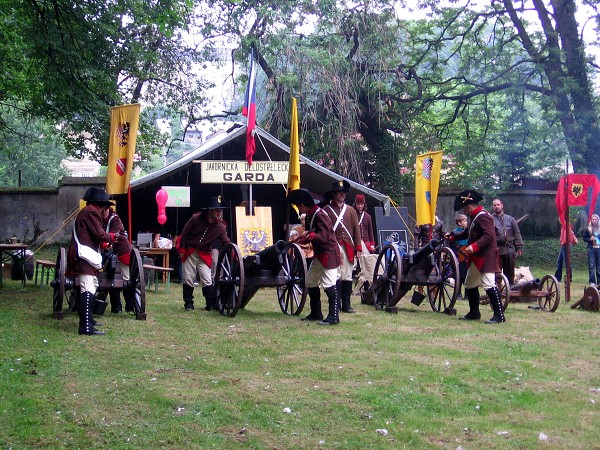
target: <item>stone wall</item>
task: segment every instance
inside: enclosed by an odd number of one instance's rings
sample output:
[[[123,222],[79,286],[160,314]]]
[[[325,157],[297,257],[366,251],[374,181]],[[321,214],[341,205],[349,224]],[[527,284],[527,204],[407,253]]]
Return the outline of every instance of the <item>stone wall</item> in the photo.
[[[104,187],[105,177],[85,178],[65,177],[58,189],[39,189],[17,188],[0,190],[0,217],[2,217],[2,226],[0,230],[0,241],[5,242],[13,236],[17,237],[19,241],[30,243],[37,240],[38,244],[42,242],[65,244],[70,240],[70,222],[64,222],[79,205],[79,200],[90,186]],[[516,191],[497,195],[504,203],[506,213],[518,218],[528,215],[527,219],[520,223],[522,232],[526,237],[559,237],[559,226],[555,204],[555,191],[531,191]],[[453,203],[458,191],[446,191],[439,194],[438,201],[438,214],[446,225],[446,229],[454,228],[454,218],[456,214],[453,209]],[[414,224],[414,192],[405,192],[404,203]],[[485,198],[483,204],[487,209],[491,209],[492,198]],[[369,205],[369,212],[374,214],[373,205]]]

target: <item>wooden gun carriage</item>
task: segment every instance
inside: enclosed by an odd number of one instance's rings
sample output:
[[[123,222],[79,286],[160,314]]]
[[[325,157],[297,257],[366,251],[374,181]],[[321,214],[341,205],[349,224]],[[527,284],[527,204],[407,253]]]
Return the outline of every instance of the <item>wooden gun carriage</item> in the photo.
[[[427,296],[432,309],[437,312],[454,313],[454,305],[460,289],[459,268],[457,259],[452,250],[443,245],[443,241],[432,239],[427,245],[413,253],[406,254],[401,252],[396,244],[388,244],[384,246],[379,254],[374,270],[372,288],[374,304],[377,309],[393,312],[400,299],[415,286],[427,287]],[[413,303],[417,304],[424,299],[417,294],[413,295]]]
[[[135,248],[131,251],[129,268],[131,277],[128,281],[124,281],[115,255],[109,252],[103,260],[103,268],[98,275],[98,289],[96,293],[96,298],[102,297],[107,299],[109,290],[115,289],[120,290],[131,289],[133,304],[133,312],[137,320],[146,320],[145,301],[145,284],[141,254]],[[67,261],[65,248],[61,247],[58,252],[56,263],[55,277],[51,284],[53,288],[53,317],[59,320],[63,319],[63,300],[67,303],[70,310],[75,310],[80,286],[78,277],[67,277],[66,272]]]
[[[254,255],[243,257],[238,246],[232,243],[223,248],[219,254],[214,281],[215,295],[221,314],[234,317],[240,309],[245,307],[258,290],[263,287],[277,287],[277,296],[280,308],[285,315],[298,315],[302,312],[306,299],[307,291],[304,286],[304,281],[307,271],[307,267],[304,252],[297,244],[278,241],[273,245],[266,248]]]
[[[508,296],[503,303],[503,309],[506,310],[509,302],[532,302],[537,301],[538,305],[537,309],[548,312],[554,312],[558,308],[560,301],[560,294],[558,281],[553,275],[545,275],[544,277],[531,280],[511,286]]]

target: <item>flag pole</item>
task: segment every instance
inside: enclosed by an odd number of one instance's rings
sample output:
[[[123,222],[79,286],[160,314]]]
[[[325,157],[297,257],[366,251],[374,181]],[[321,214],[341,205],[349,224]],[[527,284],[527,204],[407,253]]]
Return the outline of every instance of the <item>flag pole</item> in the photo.
[[[566,230],[566,247],[565,252],[566,256],[565,261],[566,266],[565,287],[565,300],[567,303],[570,302],[570,295],[571,273],[571,267],[570,234],[570,222],[569,211],[568,188],[568,157],[566,160],[566,170],[564,186],[565,211],[564,212]]]
[[[131,189],[129,185],[128,187],[127,195],[128,211],[128,231],[129,235],[128,239],[130,244],[132,243],[132,213],[131,204],[132,206],[131,197]]]

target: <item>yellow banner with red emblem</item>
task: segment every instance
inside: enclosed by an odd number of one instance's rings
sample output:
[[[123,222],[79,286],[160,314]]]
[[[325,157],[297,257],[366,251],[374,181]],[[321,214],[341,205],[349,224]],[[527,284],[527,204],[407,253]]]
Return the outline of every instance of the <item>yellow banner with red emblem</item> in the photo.
[[[106,181],[106,190],[108,194],[124,194],[128,191],[130,179],[130,175],[132,170],[139,124],[140,108],[140,104],[130,104],[111,108],[110,136],[109,140],[108,167]]]

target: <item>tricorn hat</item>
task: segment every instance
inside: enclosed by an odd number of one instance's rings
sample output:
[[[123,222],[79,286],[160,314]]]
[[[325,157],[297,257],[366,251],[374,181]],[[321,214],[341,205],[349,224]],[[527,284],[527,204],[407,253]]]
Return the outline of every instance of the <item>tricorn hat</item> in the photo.
[[[96,204],[104,206],[110,206],[111,204],[109,197],[105,190],[105,189],[93,186],[86,191],[83,197],[83,200],[90,204]]]
[[[350,185],[348,181],[344,180],[340,180],[335,182],[334,181],[332,188],[330,192],[348,192],[350,189]]]
[[[296,189],[289,192],[287,196],[287,204],[310,206],[311,208],[315,203],[314,199],[308,190],[302,188],[300,189]]]
[[[474,204],[478,203],[483,200],[483,196],[475,190],[464,190],[456,196],[454,203],[454,210],[457,211],[470,204]]]
[[[227,209],[228,207],[223,205],[221,196],[216,196],[218,197],[210,197],[208,204],[204,209]]]
[[[354,203],[366,203],[365,199],[365,195],[363,194],[357,194],[355,197]]]

